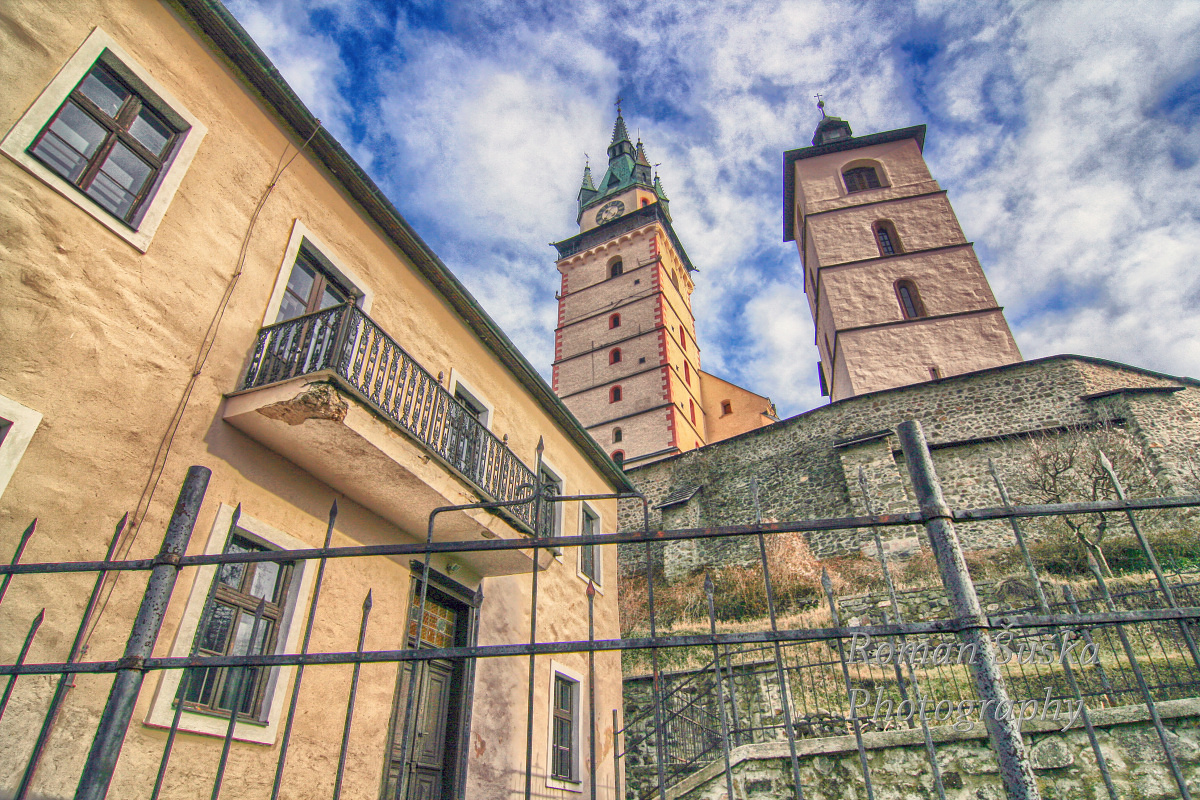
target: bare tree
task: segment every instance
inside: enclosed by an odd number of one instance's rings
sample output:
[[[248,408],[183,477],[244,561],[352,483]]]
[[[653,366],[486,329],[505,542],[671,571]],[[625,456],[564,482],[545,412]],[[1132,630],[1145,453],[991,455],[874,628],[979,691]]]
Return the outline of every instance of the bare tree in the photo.
[[[1128,496],[1143,497],[1156,493],[1156,483],[1140,447],[1128,432],[1116,426],[1110,425],[1093,429],[1073,429],[1057,434],[1032,435],[1024,439],[1017,454],[1021,464],[1016,481],[1019,491],[1035,503],[1065,503],[1117,499],[1116,489],[1101,465],[1099,455],[1101,451],[1108,457]],[[1042,526],[1066,531],[1083,546],[1091,563],[1107,577],[1112,576],[1102,545],[1111,524],[1107,514],[1096,513],[1068,515],[1045,519]]]

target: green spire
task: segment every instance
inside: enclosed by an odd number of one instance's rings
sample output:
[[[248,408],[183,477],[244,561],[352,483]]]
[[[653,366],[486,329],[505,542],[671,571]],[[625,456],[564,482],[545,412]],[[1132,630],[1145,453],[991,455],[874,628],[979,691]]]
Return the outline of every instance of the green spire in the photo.
[[[667,201],[668,199],[659,176],[655,175],[653,184],[656,195],[663,201]]]
[[[581,208],[598,194],[594,184],[590,168],[590,163],[585,162],[585,169],[583,175],[581,187],[578,193],[578,201]]]
[[[650,165],[646,155],[642,141],[639,136],[636,147],[636,155],[635,159],[636,163],[649,167]]]

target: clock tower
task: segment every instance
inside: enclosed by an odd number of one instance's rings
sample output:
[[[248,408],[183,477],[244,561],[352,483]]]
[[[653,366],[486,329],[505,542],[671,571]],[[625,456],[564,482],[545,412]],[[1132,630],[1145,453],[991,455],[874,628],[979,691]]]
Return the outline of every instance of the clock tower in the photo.
[[[701,372],[691,299],[695,269],[672,227],[668,198],[647,157],[642,142],[632,143],[619,107],[604,173],[597,184],[586,165],[577,199],[579,234],[553,245],[558,252],[557,268],[561,274],[552,385],[559,397],[614,460],[631,468],[775,421],[770,400]]]

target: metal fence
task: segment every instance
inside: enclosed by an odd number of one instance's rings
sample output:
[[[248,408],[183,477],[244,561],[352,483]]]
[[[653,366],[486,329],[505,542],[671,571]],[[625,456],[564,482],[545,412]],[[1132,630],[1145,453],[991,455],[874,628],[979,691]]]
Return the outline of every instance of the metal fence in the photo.
[[[726,790],[733,797],[730,750],[756,732],[736,715],[738,693],[746,688],[742,667],[773,676],[782,710],[779,730],[788,747],[792,794],[804,798],[797,740],[848,733],[855,739],[866,797],[875,797],[864,741],[870,715],[860,701],[862,669],[900,698],[915,701],[905,722],[920,729],[938,797],[946,798],[932,732],[938,723],[918,700],[939,680],[978,705],[1008,798],[1040,798],[1017,719],[1013,719],[1011,686],[1024,678],[1045,684],[1052,675],[1057,695],[1076,702],[1109,798],[1119,798],[1088,712],[1103,706],[1137,701],[1147,709],[1181,798],[1192,797],[1156,707],[1166,698],[1193,694],[1200,666],[1194,627],[1200,619],[1194,584],[1167,579],[1139,526],[1135,511],[1200,505],[1200,497],[1034,506],[1003,506],[952,512],[946,505],[919,425],[904,422],[898,429],[920,510],[910,513],[665,531],[640,530],[598,535],[434,543],[432,533],[437,515],[463,506],[434,511],[425,542],[331,548],[337,506],[331,511],[325,547],[301,550],[184,555],[209,478],[205,468],[191,468],[157,557],[114,561],[112,547],[102,561],[24,564],[19,559],[34,530],[27,528],[8,566],[0,566],[0,603],[14,576],[98,575],[65,662],[25,663],[43,617],[34,618],[18,658],[0,666],[0,676],[8,676],[0,702],[0,721],[17,682],[29,675],[53,676],[56,686],[39,730],[27,732],[33,744],[15,797],[28,798],[33,779],[48,757],[47,743],[74,675],[113,675],[110,693],[97,727],[71,733],[92,741],[75,798],[106,797],[145,676],[160,670],[182,671],[184,685],[222,667],[237,699],[255,669],[296,667],[274,768],[273,798],[279,795],[281,775],[298,766],[289,760],[289,741],[305,668],[333,664],[354,665],[344,718],[333,797],[340,796],[354,721],[359,668],[368,664],[475,663],[479,658],[529,658],[528,721],[525,730],[524,786],[511,796],[533,796],[534,675],[537,662],[557,654],[647,650],[652,666],[648,714],[650,794],[666,799],[670,785],[705,759],[723,761]],[[769,623],[756,630],[717,630],[711,582],[706,585],[710,624],[708,633],[660,635],[655,622],[654,574],[648,574],[649,636],[606,640],[538,641],[539,550],[590,545],[639,544],[649,550],[662,542],[750,535],[758,540]],[[411,618],[418,635],[404,649],[364,650],[372,599],[364,602],[355,652],[311,652],[308,644],[328,560],[410,556],[421,558],[427,575],[432,554],[532,548],[530,638],[485,646],[422,646],[428,583],[424,581]],[[921,525],[930,539],[950,602],[950,618],[905,622],[887,567],[886,549],[877,546],[888,581],[891,614],[885,624],[842,626],[836,599],[827,584],[829,627],[780,629],[764,539],[774,533],[869,529]],[[319,565],[300,647],[294,652],[211,655],[195,644],[189,656],[154,656],[155,642],[180,569],[257,563],[314,560]],[[1023,518],[1081,513],[1126,515],[1154,572],[1153,598],[1118,598],[1095,570],[1095,592],[1086,598],[1048,598],[1024,544]],[[954,522],[1009,520],[1037,595],[1035,607],[985,616],[965,565]],[[93,617],[104,575],[120,571],[150,574],[121,659],[83,660],[80,642]],[[701,648],[709,653],[710,690],[692,692],[659,669],[659,654],[666,648]],[[552,503],[614,497],[610,495],[545,497],[534,476],[515,499],[474,504],[469,508],[525,507],[534,524]],[[171,759],[184,703],[177,701],[155,776],[147,776],[145,794],[156,799],[170,770],[182,768]],[[918,658],[876,658],[885,644],[898,653],[943,645],[959,654],[930,672]],[[241,706],[235,699],[211,785],[211,797],[220,796]],[[579,742],[596,765],[599,720],[610,712],[590,702]],[[616,773],[629,777],[633,734],[629,719],[612,741]],[[402,730],[402,753],[413,749],[415,682],[410,680]],[[1005,666],[1005,652],[1051,653],[1044,663]],[[389,796],[405,798],[413,778],[404,772]],[[265,610],[260,602],[248,640],[257,641]],[[593,629],[593,591],[588,586],[589,632]],[[673,749],[672,739],[691,740],[690,750]],[[594,781],[579,788],[595,799],[598,788]],[[620,495],[641,502],[644,520],[650,517],[644,498]],[[615,731],[620,710],[611,709]],[[591,690],[594,667],[584,680]]]

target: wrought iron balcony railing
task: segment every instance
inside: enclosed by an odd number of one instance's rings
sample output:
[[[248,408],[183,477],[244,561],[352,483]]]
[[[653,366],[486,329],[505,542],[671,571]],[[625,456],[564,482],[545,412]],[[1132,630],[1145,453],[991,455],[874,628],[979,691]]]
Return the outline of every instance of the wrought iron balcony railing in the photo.
[[[358,397],[422,445],[491,500],[508,501],[531,493],[536,475],[499,440],[364,312],[348,303],[262,328],[241,389],[251,389],[328,369]],[[527,532],[533,528],[533,503],[511,506],[506,510]]]

